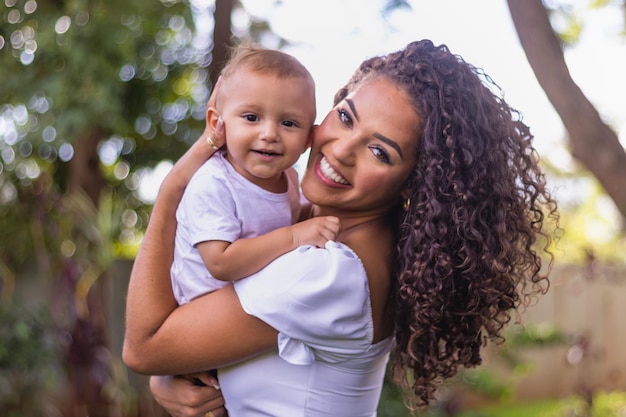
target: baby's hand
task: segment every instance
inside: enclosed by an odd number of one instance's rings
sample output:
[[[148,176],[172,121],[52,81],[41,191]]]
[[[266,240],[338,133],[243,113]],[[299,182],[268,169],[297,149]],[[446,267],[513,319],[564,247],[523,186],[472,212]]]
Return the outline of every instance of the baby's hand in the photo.
[[[340,223],[339,218],[332,216],[320,216],[299,222],[291,226],[293,239],[296,247],[304,245],[311,245],[319,247],[323,247],[328,240],[335,240],[340,230]]]

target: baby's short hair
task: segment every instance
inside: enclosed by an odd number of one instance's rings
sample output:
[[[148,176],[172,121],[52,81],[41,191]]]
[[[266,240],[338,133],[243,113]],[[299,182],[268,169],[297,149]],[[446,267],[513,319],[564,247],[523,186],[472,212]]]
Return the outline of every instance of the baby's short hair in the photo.
[[[294,57],[281,51],[263,48],[247,44],[241,44],[234,47],[230,50],[229,59],[221,73],[222,77],[227,78],[239,69],[244,68],[250,71],[265,75],[273,75],[279,78],[298,78],[309,79],[313,84],[313,77],[303,64]]]

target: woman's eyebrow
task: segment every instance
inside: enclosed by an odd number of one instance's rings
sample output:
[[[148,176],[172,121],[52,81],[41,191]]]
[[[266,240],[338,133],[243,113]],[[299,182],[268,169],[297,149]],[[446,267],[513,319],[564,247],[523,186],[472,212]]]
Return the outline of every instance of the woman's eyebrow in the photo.
[[[350,108],[352,112],[357,120],[358,121],[360,121],[358,114],[354,105],[354,104],[353,100],[346,98],[345,100]]]
[[[379,133],[375,133],[374,136],[380,140],[384,142],[396,150],[401,158],[403,158],[403,153],[401,149],[397,143],[391,139]]]
[[[375,133],[374,136],[387,144],[392,147],[397,151],[401,158],[403,158],[403,153],[401,149],[397,143],[391,139],[379,133]],[[359,121],[359,117],[354,104],[353,100],[346,98],[345,100],[350,108],[355,118]]]

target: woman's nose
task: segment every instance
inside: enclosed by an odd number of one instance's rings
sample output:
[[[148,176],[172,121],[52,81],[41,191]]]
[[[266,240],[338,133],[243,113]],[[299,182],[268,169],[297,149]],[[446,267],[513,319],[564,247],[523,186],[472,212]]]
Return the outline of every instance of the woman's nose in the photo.
[[[356,151],[358,142],[355,138],[348,136],[336,139],[333,143],[331,148],[333,156],[336,160],[345,165],[354,165],[356,158]]]

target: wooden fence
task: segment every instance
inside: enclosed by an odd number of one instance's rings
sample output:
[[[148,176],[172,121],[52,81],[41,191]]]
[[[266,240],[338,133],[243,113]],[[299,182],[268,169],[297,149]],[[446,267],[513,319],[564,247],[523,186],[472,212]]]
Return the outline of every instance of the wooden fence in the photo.
[[[548,293],[540,298],[537,304],[523,314],[522,321],[525,326],[543,325],[547,327],[555,326],[566,336],[563,344],[527,347],[519,350],[520,355],[528,362],[528,370],[521,375],[502,365],[498,358],[498,349],[491,349],[487,359],[487,365],[512,382],[515,388],[515,398],[519,400],[533,400],[564,397],[575,394],[583,395],[596,391],[626,390],[626,293],[626,268],[622,266],[592,264],[588,267],[562,266],[555,268]]]

